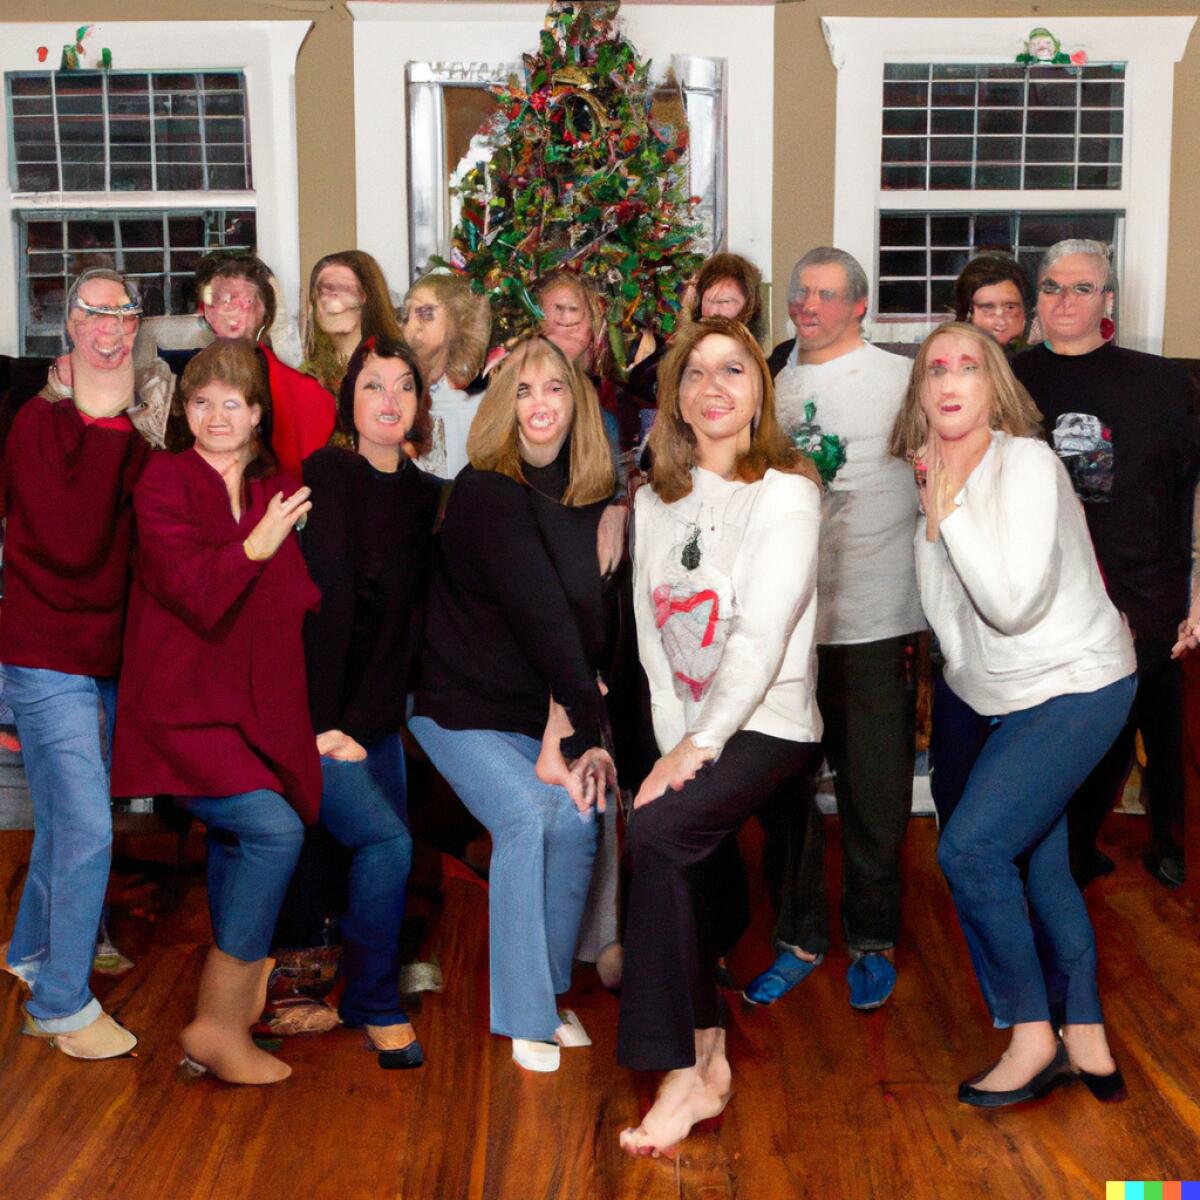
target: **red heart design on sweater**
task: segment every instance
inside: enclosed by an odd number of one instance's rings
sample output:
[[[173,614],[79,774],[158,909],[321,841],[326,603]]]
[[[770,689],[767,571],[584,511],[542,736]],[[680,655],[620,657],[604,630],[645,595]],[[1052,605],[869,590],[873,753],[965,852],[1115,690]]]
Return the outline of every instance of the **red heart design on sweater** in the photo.
[[[706,589],[684,597],[674,597],[668,584],[653,589],[652,596],[655,606],[656,627],[661,630],[673,616],[687,617],[706,604],[710,606],[707,618],[699,635],[664,637],[663,642],[675,679],[687,686],[695,701],[699,701],[715,673],[722,647],[714,646],[720,610],[719,596],[713,589]],[[703,654],[707,650],[715,651],[715,661],[713,653]],[[708,668],[699,679],[702,672],[699,668]],[[696,624],[685,620],[684,625]]]

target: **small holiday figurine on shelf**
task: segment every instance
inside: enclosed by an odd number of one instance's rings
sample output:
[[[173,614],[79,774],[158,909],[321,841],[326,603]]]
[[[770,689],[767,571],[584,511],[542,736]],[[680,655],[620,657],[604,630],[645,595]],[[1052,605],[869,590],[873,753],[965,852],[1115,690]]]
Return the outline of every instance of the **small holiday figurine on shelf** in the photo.
[[[1063,65],[1082,66],[1087,63],[1088,57],[1085,51],[1077,50],[1069,54],[1063,51],[1060,40],[1045,27],[1036,27],[1030,31],[1024,44],[1024,52],[1016,56],[1016,62],[1028,65]]]
[[[112,65],[112,54],[110,48],[100,46],[95,25],[87,24],[78,27],[75,33],[75,40],[73,44],[65,44],[63,48],[60,69],[66,71],[100,69],[110,69]]]

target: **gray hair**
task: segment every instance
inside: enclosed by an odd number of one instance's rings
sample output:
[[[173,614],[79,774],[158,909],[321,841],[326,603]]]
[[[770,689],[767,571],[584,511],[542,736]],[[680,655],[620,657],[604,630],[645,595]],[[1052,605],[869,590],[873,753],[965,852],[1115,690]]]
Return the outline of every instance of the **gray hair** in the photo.
[[[83,285],[96,279],[104,279],[120,284],[126,293],[129,303],[140,308],[142,304],[141,292],[134,283],[119,272],[109,267],[93,267],[81,272],[73,282],[67,294],[64,313],[63,343],[68,354],[74,349],[74,342],[66,328],[66,323],[79,298],[79,293]]]
[[[869,283],[865,272],[857,260],[849,253],[831,246],[822,246],[810,250],[796,263],[790,278],[788,290],[788,304],[792,303],[798,294],[801,273],[807,268],[814,266],[836,265],[842,268],[846,277],[851,301],[856,302],[866,299],[869,293]]]
[[[1074,238],[1059,241],[1046,250],[1039,265],[1038,276],[1039,283],[1058,260],[1068,256],[1083,255],[1099,259],[1103,265],[1105,274],[1103,290],[1108,291],[1115,290],[1115,278],[1111,258],[1111,248],[1105,243],[1098,240]]]

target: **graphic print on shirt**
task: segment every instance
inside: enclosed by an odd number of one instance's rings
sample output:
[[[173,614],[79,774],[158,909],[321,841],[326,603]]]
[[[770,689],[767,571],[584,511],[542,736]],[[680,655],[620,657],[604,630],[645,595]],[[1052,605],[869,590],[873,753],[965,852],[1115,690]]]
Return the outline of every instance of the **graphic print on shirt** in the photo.
[[[1068,470],[1076,493],[1083,502],[1110,503],[1114,469],[1114,455],[1112,431],[1093,414],[1074,412],[1061,414],[1056,422],[1052,436],[1056,452]]]
[[[728,621],[716,589],[693,590],[665,583],[652,589],[656,623],[672,674],[674,688],[680,699],[697,703],[703,698],[718,668],[728,636]]]

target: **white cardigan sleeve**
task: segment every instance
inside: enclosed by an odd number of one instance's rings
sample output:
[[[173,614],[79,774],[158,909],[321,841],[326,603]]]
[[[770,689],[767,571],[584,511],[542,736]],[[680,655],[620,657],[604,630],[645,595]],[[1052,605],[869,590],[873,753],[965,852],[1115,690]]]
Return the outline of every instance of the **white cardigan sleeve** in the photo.
[[[970,480],[962,493],[960,506],[941,522],[940,529],[952,565],[978,614],[999,633],[1011,636],[1026,632],[1041,620],[1053,601],[1062,558],[1058,542],[1059,502],[1058,472],[1064,470],[1053,451],[1045,444],[1030,438],[1010,438],[995,447],[1003,456],[995,473],[993,487],[973,489]]]
[[[732,571],[738,605],[718,671],[689,731],[695,745],[713,749],[718,757],[728,739],[745,725],[761,703],[778,674],[793,631],[815,592],[820,521],[820,490],[811,480],[799,475],[768,471],[759,486],[762,490],[757,499]]]

